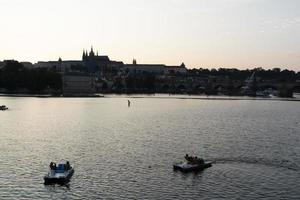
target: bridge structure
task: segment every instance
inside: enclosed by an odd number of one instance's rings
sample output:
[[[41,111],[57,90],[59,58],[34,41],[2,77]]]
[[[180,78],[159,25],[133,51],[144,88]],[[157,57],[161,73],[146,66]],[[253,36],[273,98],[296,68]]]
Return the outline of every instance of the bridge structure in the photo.
[[[179,91],[177,90],[186,91],[203,92],[209,88],[215,91],[222,91],[230,89],[236,90],[240,90],[244,86],[246,85],[245,81],[235,80],[231,80],[227,77],[195,77],[181,76],[177,77],[173,77],[167,77],[159,78],[157,85],[157,89],[158,88],[163,91],[169,90],[170,91]],[[258,80],[254,83],[257,90],[264,90],[270,88],[277,91],[282,89],[291,90],[294,92],[300,92],[300,81],[294,81],[281,82],[274,80]]]

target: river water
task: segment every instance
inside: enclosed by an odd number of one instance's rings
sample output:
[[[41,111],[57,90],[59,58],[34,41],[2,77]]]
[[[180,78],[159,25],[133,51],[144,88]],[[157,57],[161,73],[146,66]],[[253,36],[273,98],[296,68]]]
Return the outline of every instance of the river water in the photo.
[[[300,102],[282,101],[179,99],[113,97],[109,98],[44,98],[0,97],[0,104],[6,104],[10,109],[0,113],[0,199],[300,199]],[[57,161],[67,158],[75,167],[75,172],[70,182],[63,186],[55,185],[47,186],[43,185],[43,177],[47,172],[50,161]],[[184,174],[173,170],[172,163],[184,160],[185,153],[196,155],[215,162],[212,167],[201,172]],[[131,108],[127,107],[127,99],[131,100]]]

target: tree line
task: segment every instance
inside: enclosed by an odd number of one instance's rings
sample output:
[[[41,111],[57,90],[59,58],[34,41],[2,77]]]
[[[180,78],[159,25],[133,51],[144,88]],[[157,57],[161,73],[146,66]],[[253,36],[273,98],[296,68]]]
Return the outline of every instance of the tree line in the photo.
[[[49,93],[49,91],[56,93],[62,93],[62,75],[58,73],[55,69],[35,68],[30,69],[26,68],[20,63],[17,61],[5,61],[5,65],[0,70],[0,88],[6,89],[6,92],[17,93],[22,92],[36,94]],[[187,74],[173,74],[170,76],[196,77],[206,77],[210,76],[215,77],[227,77],[230,81],[237,80],[243,83],[254,71],[256,75],[261,80],[272,80],[279,83],[294,82],[300,79],[300,72],[296,72],[291,70],[282,70],[278,68],[270,69],[266,70],[262,68],[258,68],[241,70],[232,68],[206,69],[201,68],[197,69],[189,69]],[[155,74],[143,73],[136,73],[132,74],[128,74],[124,81],[121,77],[117,78],[114,78],[113,91],[116,92],[124,92],[124,88],[126,88],[128,92],[132,93],[141,92],[166,92],[169,88],[156,88],[160,81]],[[72,70],[82,71],[83,66],[76,66],[72,68]],[[229,93],[237,93],[234,89],[229,87],[228,90]],[[209,84],[206,89],[210,91],[214,89],[209,90]],[[104,89],[108,86],[104,84],[103,89]],[[110,73],[112,77],[114,73]],[[161,90],[167,90],[165,91],[159,91]]]
[[[247,79],[254,71],[256,75],[258,77],[259,77],[264,80],[272,80],[280,82],[293,82],[300,79],[300,72],[296,72],[292,70],[287,70],[289,69],[282,70],[279,68],[268,69],[266,70],[260,67],[258,68],[241,70],[233,68],[229,68],[209,69],[200,68],[198,69],[194,68],[189,70],[189,75],[192,76],[226,76],[230,78],[232,80],[240,80],[242,81]]]
[[[61,92],[62,84],[62,79],[61,75],[54,70],[41,68],[27,69],[22,64],[17,61],[6,61],[4,67],[0,69],[0,88],[4,88],[9,92],[14,92],[18,93],[19,90],[24,90],[30,93],[37,94],[41,94],[46,90],[50,90],[54,92]]]

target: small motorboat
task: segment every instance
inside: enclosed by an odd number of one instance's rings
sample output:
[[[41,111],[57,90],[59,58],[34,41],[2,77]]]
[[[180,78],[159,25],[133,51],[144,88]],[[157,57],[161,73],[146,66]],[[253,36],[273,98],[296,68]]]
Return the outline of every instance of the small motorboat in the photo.
[[[50,163],[50,170],[46,176],[44,176],[44,183],[47,184],[51,184],[56,183],[63,184],[69,182],[70,179],[74,173],[74,168],[70,165],[69,161],[65,161],[63,162],[62,162],[57,165],[53,162]]]
[[[9,110],[7,109],[9,108],[4,105],[1,105],[0,108],[1,111]]]
[[[177,163],[173,165],[174,170],[179,170],[183,172],[199,171],[212,166],[212,162],[208,161],[205,161],[201,158],[194,157],[186,155],[185,157],[186,161],[184,162]]]

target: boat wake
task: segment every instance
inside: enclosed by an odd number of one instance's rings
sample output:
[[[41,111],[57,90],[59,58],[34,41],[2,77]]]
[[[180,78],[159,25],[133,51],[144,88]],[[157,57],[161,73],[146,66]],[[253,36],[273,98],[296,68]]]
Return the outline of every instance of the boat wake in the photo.
[[[282,160],[277,159],[273,160],[269,160],[264,158],[210,158],[211,161],[216,164],[235,163],[247,164],[258,165],[262,165],[270,167],[281,168],[287,169],[289,170],[298,171],[300,170],[298,165],[295,163],[289,160],[282,159]]]

